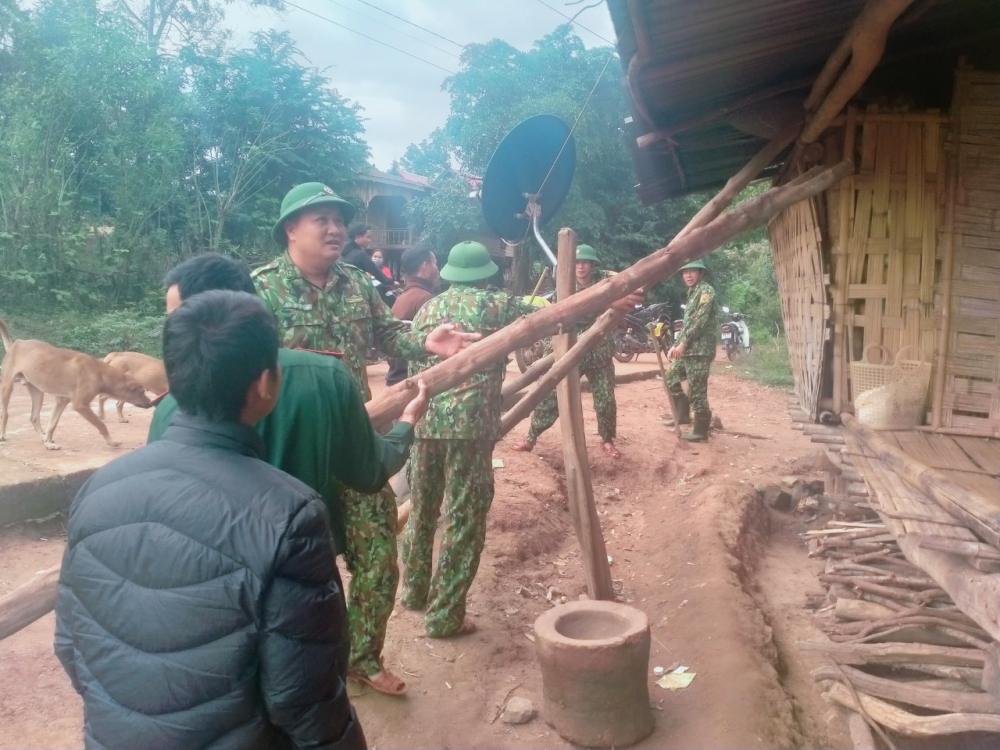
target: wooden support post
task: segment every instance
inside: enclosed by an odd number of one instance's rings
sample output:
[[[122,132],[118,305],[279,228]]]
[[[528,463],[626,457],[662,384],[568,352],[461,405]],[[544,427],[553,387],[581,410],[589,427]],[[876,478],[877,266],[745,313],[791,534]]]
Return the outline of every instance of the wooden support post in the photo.
[[[0,641],[20,630],[49,612],[54,608],[57,591],[60,566],[57,565],[41,572],[28,582],[14,589],[0,598]]]
[[[948,169],[945,222],[943,231],[944,253],[941,272],[943,277],[941,316],[932,407],[932,425],[934,429],[940,428],[942,424],[946,379],[947,357],[950,341],[952,296],[954,254],[955,214],[958,180],[954,163],[958,155],[951,155],[948,160]]]
[[[847,325],[848,312],[849,264],[851,229],[851,220],[854,198],[854,182],[852,178],[839,184],[839,234],[834,265],[833,314],[834,329],[833,348],[833,410],[838,414],[846,410],[846,406],[850,402],[847,365],[852,355],[852,328]],[[845,129],[843,158],[851,158],[854,152],[856,128],[856,110],[850,106],[847,115]]]
[[[589,464],[587,457],[578,368],[574,367],[557,386],[557,393],[567,487],[568,504],[582,552],[582,558],[586,574],[588,593],[592,599],[614,601],[614,594],[604,538],[594,500]],[[560,302],[575,291],[576,234],[570,228],[560,229],[558,240],[557,295]],[[554,337],[553,347],[556,358],[566,355],[574,344],[575,334],[567,331]]]
[[[538,310],[443,362],[421,373],[431,396],[452,388],[493,363],[500,361],[516,348],[529,345],[556,332],[560,326],[571,325],[584,317],[607,309],[611,303],[642,287],[652,286],[669,277],[687,262],[702,257],[742,232],[766,221],[788,206],[822,192],[855,170],[850,162],[843,162],[833,167],[811,170],[793,183],[769,190],[651,254],[615,276],[595,284],[565,301]],[[416,384],[411,378],[384,391],[368,405],[369,416],[376,429],[387,429],[415,394]]]

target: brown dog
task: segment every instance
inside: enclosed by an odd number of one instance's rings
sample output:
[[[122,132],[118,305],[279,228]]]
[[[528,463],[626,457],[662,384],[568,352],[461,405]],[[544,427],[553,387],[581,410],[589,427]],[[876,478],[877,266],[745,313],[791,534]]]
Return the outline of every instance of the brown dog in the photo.
[[[162,361],[154,357],[137,352],[127,351],[125,352],[112,352],[106,355],[103,361],[107,364],[129,375],[143,385],[146,391],[159,395],[164,393],[169,389],[164,365]],[[105,419],[105,402],[108,397],[105,393],[98,396],[99,402],[98,416],[103,420]],[[117,404],[118,421],[125,424],[128,420],[124,417],[123,410],[124,400],[119,400]]]
[[[0,333],[5,349],[0,376],[0,441],[4,440],[8,418],[8,407],[15,380],[25,383],[31,396],[32,406],[30,421],[35,430],[40,434],[47,449],[56,451],[60,447],[52,441],[53,433],[66,406],[71,404],[78,413],[95,426],[110,446],[117,447],[120,443],[112,440],[106,427],[91,410],[90,404],[97,395],[104,394],[127,401],[143,408],[152,407],[141,383],[126,374],[87,354],[67,349],[58,348],[44,342],[35,340],[13,340],[5,323],[0,319]],[[40,412],[45,393],[55,395],[56,401],[47,430],[43,433],[40,424]]]

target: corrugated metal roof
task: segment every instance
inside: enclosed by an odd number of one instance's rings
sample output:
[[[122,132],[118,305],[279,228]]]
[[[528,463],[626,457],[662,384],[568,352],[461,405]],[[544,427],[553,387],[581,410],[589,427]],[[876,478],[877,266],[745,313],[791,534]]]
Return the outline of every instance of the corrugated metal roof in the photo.
[[[801,112],[801,104],[819,70],[850,28],[865,4],[864,0],[609,0],[608,5],[618,38],[618,48],[632,99],[633,117],[629,126],[642,200],[648,204],[693,191],[718,187],[766,143],[765,132],[789,113],[789,105]],[[907,95],[930,85],[911,64],[920,58],[950,73],[960,52],[971,46],[994,65],[1000,44],[1000,0],[917,0],[893,28],[881,68],[901,67],[890,84]],[[936,92],[937,99],[922,106],[946,106],[950,92]],[[635,139],[658,132],[655,142],[640,148]]]

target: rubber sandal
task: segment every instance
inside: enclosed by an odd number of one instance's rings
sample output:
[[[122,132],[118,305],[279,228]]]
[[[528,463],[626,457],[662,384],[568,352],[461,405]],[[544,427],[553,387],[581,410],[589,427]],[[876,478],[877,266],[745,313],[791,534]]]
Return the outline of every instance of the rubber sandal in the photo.
[[[535,447],[535,443],[527,440],[513,445],[513,450],[520,452],[532,452],[534,447]]]
[[[606,442],[601,444],[604,451],[610,458],[615,459],[620,458],[621,454],[620,452],[614,444],[610,442]]]
[[[399,697],[404,695],[408,691],[405,682],[390,672],[382,665],[381,670],[373,675],[366,675],[356,672],[348,672],[348,678],[367,686],[380,693],[394,697]],[[385,678],[395,682],[397,687],[393,688],[385,684]]]

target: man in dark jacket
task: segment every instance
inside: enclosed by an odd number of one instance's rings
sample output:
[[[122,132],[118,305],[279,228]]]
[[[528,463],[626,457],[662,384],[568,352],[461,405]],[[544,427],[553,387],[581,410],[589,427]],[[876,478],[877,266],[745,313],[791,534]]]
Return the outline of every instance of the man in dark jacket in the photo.
[[[398,285],[392,277],[387,275],[380,266],[374,262],[369,254],[369,250],[372,241],[371,226],[361,223],[352,223],[348,229],[348,242],[345,246],[340,261],[354,266],[368,273],[372,278],[377,290],[384,301],[390,304],[387,300],[387,296]]]
[[[430,245],[419,244],[403,252],[401,263],[405,286],[403,290],[397,297],[392,309],[393,315],[400,320],[411,321],[418,310],[437,292],[440,276],[436,257]],[[403,359],[389,358],[389,370],[386,377],[386,385],[391,386],[403,381],[407,376],[407,361]]]
[[[264,448],[252,425],[272,411],[279,391],[278,336],[273,318],[260,301],[242,292],[207,292],[186,301],[165,323],[163,345],[167,377],[181,410],[161,440],[109,463],[90,478],[72,503],[56,608],[56,652],[84,703],[85,747],[159,750],[309,748],[365,748],[365,739],[344,688],[348,649],[344,597],[330,542],[326,512],[317,495],[301,482],[263,462]]]

